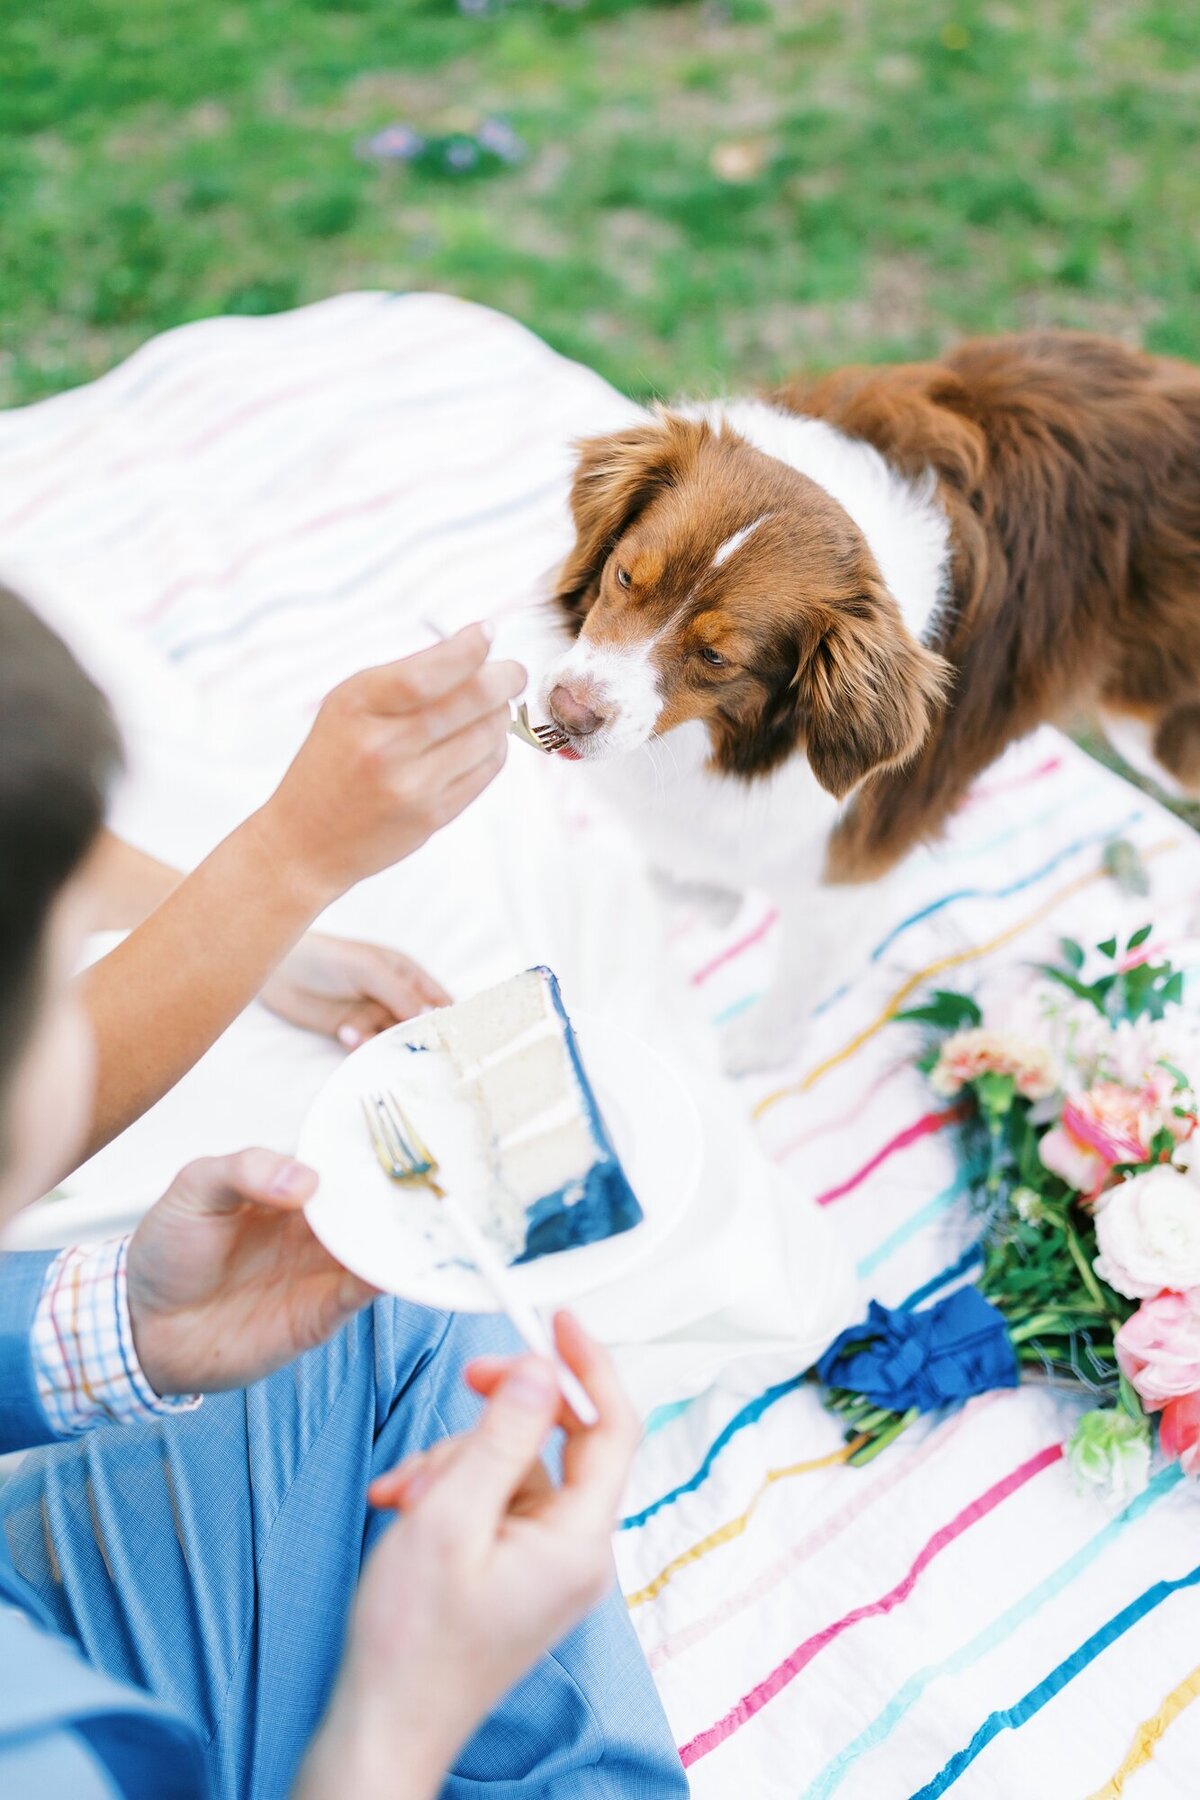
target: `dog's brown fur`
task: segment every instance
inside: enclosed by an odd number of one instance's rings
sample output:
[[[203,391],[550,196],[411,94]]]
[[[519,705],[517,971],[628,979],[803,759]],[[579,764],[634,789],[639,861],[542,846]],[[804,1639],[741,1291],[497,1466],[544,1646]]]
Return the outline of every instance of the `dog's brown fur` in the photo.
[[[913,480],[932,468],[951,530],[953,591],[927,647],[914,643],[859,531],[820,487],[729,434],[674,416],[584,446],[573,494],[578,540],[559,577],[558,601],[571,618],[619,643],[623,630],[675,620],[661,731],[692,717],[708,722],[718,769],[752,779],[803,749],[822,783],[839,796],[860,785],[829,849],[831,879],[870,880],[943,825],[970,781],[1011,743],[1044,721],[1063,721],[1097,708],[1149,721],[1158,758],[1184,785],[1200,788],[1200,371],[1086,334],[1042,333],[968,342],[938,363],[843,370],[815,382],[789,382],[770,399],[868,442]],[[714,547],[746,521],[748,510],[771,514],[726,569],[712,567]],[[701,659],[706,646],[727,659],[716,671]]]

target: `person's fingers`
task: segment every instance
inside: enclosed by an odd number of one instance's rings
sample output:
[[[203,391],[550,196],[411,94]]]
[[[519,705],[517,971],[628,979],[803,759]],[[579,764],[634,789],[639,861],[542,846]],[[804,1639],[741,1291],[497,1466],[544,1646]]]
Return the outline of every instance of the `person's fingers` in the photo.
[[[464,1380],[471,1389],[485,1399],[491,1397],[519,1358],[515,1356],[505,1357],[486,1355],[475,1359],[464,1368]],[[580,1422],[562,1394],[560,1385],[559,1405],[555,1423],[565,1429]]]
[[[509,741],[506,733],[478,763],[446,786],[442,793],[438,809],[442,825],[448,823],[464,811],[498,776],[506,761]]]
[[[452,636],[406,658],[358,672],[346,684],[371,711],[383,714],[401,714],[421,710],[467,681],[487,661],[492,635],[490,626],[480,623],[469,625]]]
[[[476,719],[451,736],[431,746],[422,753],[418,763],[421,783],[427,792],[436,795],[487,759],[498,746],[506,741],[509,719],[508,708],[500,707]]]
[[[351,1006],[335,1009],[338,1021],[330,1033],[348,1050],[352,1050],[401,1020],[409,1018],[422,1009],[415,1000],[398,1013],[390,1007],[371,1001],[360,1001]]]
[[[429,1510],[431,1523],[445,1539],[468,1547],[493,1536],[499,1521],[539,1456],[543,1443],[552,1428],[558,1404],[558,1388],[554,1368],[547,1360],[530,1356],[519,1359],[494,1394],[477,1426],[459,1440],[459,1452],[431,1482],[420,1504]]]
[[[401,953],[373,945],[362,945],[356,976],[364,1000],[382,1006],[390,1013],[392,1021],[401,1021],[412,1017],[425,1006],[448,1004],[444,990],[416,964]]]
[[[436,1007],[448,1006],[453,1003],[453,995],[433,976],[419,965],[413,964],[413,977],[424,1003]]]
[[[507,713],[508,704],[525,690],[528,679],[524,666],[512,661],[487,664],[470,679],[423,711],[421,724],[430,745],[454,736],[477,719],[502,709]]]
[[[377,1509],[403,1509],[414,1504],[426,1490],[433,1476],[446,1465],[457,1450],[462,1439],[453,1437],[440,1441],[421,1451],[415,1452],[393,1468],[373,1480],[367,1491],[368,1502]]]
[[[319,1180],[314,1170],[279,1152],[254,1147],[225,1157],[199,1159],[183,1168],[172,1183],[167,1197],[195,1212],[214,1214],[234,1211],[249,1201],[283,1211],[299,1211],[315,1191]]]
[[[588,1428],[574,1420],[567,1425],[563,1454],[563,1483],[553,1502],[556,1512],[581,1529],[610,1530],[640,1436],[638,1418],[625,1394],[608,1353],[588,1335],[570,1312],[559,1312],[554,1319],[555,1341],[560,1357],[575,1374],[596,1405],[599,1420]]]

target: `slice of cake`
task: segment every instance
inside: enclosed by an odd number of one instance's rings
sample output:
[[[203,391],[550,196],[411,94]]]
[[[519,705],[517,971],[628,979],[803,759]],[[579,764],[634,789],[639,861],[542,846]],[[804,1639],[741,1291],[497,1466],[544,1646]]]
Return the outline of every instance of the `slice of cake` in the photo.
[[[464,1104],[452,1146],[429,1132],[450,1185],[512,1261],[519,1262],[613,1236],[638,1224],[643,1216],[600,1114],[556,980],[549,968],[535,968],[465,1001],[431,1013],[403,1027],[405,1048],[433,1052],[432,1063],[448,1063],[453,1078],[447,1098]],[[427,1088],[435,1071],[422,1066],[418,1087]],[[464,1157],[466,1135],[473,1139],[474,1155]]]

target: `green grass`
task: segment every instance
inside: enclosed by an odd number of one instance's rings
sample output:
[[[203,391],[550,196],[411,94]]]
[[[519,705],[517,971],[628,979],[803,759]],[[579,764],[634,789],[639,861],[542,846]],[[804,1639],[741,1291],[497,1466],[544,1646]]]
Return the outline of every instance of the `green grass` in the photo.
[[[1054,323],[1100,328],[1200,360],[1200,9],[1186,0],[1042,0],[1036,5],[916,0],[643,5],[596,0],[576,11],[523,0],[486,19],[462,17],[451,0],[61,0],[45,6],[0,0],[0,405],[25,401],[94,376],[157,330],[210,313],[271,311],[353,287],[442,287],[501,307],[637,394],[767,380],[805,363],[927,354],[960,332]],[[421,129],[449,130],[492,113],[507,117],[531,146],[523,167],[472,181],[363,162],[355,148],[366,133],[399,118]]]

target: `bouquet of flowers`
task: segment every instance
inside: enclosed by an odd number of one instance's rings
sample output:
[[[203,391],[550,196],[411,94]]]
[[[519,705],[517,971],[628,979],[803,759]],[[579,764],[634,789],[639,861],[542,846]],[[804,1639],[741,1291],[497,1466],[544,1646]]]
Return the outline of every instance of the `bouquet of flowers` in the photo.
[[[937,1094],[963,1107],[963,1152],[980,1235],[968,1258],[981,1262],[978,1280],[923,1308],[871,1306],[867,1320],[841,1334],[816,1366],[830,1406],[843,1417],[859,1464],[874,1456],[920,1414],[993,1388],[1034,1380],[1079,1387],[1095,1397],[1072,1436],[1068,1457],[1078,1480],[1130,1498],[1147,1480],[1156,1429],[1159,1451],[1200,1476],[1200,1174],[1193,1069],[1200,1070],[1194,1025],[1182,1008],[1183,974],[1147,951],[1147,925],[1120,947],[1110,938],[1088,953],[1073,940],[1062,940],[1060,962],[1039,966],[1037,983],[1003,1019],[987,1022],[971,996],[943,991],[898,1018],[925,1026],[928,1041],[918,1063]]]

